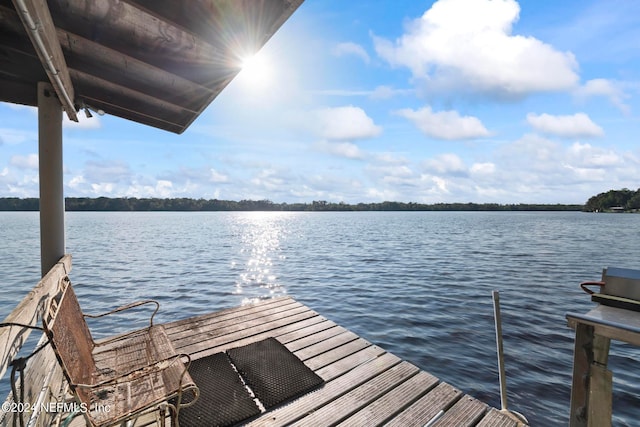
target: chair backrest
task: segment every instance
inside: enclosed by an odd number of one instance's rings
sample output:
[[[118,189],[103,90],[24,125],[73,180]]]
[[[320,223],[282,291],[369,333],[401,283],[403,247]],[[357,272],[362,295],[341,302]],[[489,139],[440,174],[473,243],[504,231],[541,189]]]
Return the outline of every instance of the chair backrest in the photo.
[[[96,368],[92,353],[94,345],[89,329],[86,323],[70,281],[59,297],[53,300],[49,315],[44,318],[44,328],[50,340],[56,356],[71,387],[82,397],[85,393],[79,387],[76,391],[75,384],[90,384],[94,383]]]
[[[613,267],[604,268],[602,279],[605,283],[601,292],[604,294],[632,299],[640,301],[640,270]]]

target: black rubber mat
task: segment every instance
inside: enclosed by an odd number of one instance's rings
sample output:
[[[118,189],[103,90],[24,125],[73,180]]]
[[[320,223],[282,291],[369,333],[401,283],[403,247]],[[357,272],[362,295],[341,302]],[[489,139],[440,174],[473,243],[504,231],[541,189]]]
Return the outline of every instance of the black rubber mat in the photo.
[[[231,426],[241,421],[259,414],[260,410],[249,393],[231,364],[228,356],[224,353],[217,353],[210,356],[192,361],[189,369],[189,373],[199,389],[200,394],[198,399],[193,406],[182,408],[179,413],[179,422],[181,427],[198,427]],[[186,395],[182,402],[187,402],[192,398]]]
[[[238,371],[263,405],[267,409],[312,390],[322,384],[323,380],[282,344],[274,338],[267,339],[241,347],[228,350],[228,354]]]

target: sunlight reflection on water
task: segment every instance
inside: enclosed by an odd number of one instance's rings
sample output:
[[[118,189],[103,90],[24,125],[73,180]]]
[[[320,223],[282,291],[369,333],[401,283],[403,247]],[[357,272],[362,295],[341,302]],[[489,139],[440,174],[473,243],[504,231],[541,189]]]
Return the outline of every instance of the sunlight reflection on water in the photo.
[[[287,293],[286,288],[279,282],[278,277],[272,270],[274,258],[282,262],[285,258],[282,254],[281,241],[287,230],[289,213],[267,212],[248,212],[237,216],[231,226],[235,235],[238,235],[241,243],[239,254],[240,259],[232,261],[235,268],[239,265],[244,266],[235,283],[234,295],[243,295],[242,304],[246,305],[265,298],[281,296]]]

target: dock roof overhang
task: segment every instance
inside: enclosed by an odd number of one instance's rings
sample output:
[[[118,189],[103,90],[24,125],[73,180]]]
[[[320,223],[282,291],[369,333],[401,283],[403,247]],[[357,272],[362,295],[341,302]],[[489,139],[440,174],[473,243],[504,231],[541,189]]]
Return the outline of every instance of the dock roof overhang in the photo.
[[[76,112],[85,107],[172,132],[182,134],[239,72],[242,58],[258,51],[301,4],[303,0],[68,0],[0,0],[0,101],[37,106],[37,83],[43,81],[51,82],[69,118],[76,121]]]

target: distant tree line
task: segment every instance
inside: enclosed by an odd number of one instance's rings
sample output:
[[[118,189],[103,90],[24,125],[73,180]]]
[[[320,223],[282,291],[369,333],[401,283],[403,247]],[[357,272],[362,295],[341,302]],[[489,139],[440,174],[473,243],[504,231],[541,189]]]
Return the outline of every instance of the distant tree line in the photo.
[[[590,198],[586,203],[584,209],[585,211],[594,212],[611,212],[615,211],[638,212],[640,209],[640,189],[634,191],[626,188],[619,190],[611,190],[599,194]]]
[[[447,203],[425,204],[410,202],[391,202],[347,204],[343,202],[337,203],[322,201],[314,201],[310,203],[275,203],[269,200],[248,200],[234,201],[214,199],[210,200],[186,198],[115,198],[100,197],[96,198],[65,198],[66,211],[579,211],[584,209],[584,205],[568,204],[545,204]],[[0,211],[39,211],[39,198],[0,198]]]

